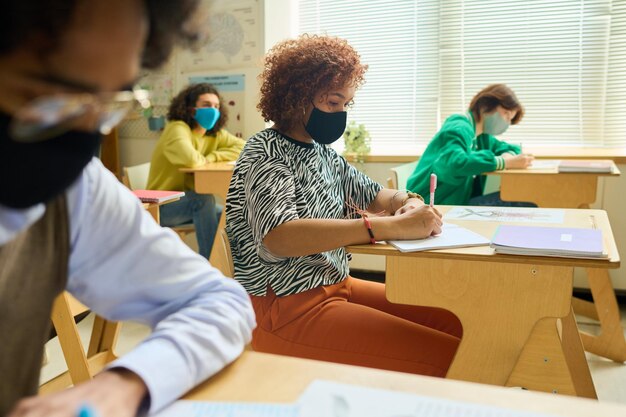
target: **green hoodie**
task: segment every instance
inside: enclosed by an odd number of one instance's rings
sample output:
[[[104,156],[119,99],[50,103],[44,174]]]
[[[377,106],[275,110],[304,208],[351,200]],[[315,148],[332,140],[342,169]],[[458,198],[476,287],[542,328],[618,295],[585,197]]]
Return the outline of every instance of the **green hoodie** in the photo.
[[[466,205],[472,196],[474,177],[483,173],[504,169],[504,159],[501,155],[505,153],[519,154],[521,150],[519,146],[505,143],[488,134],[475,135],[475,124],[472,116],[469,112],[465,114],[456,114],[447,118],[442,127],[431,141],[421,157],[415,170],[408,180],[407,185],[408,190],[421,194],[429,203],[429,190],[430,174],[434,172],[437,176],[437,185],[435,203],[449,205]],[[480,180],[481,192],[484,185],[484,175]]]

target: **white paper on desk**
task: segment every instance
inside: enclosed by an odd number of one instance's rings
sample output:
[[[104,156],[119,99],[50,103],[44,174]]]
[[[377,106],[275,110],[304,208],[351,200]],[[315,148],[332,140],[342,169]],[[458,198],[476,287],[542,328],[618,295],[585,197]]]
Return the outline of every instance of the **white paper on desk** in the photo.
[[[428,250],[461,247],[482,246],[490,244],[490,240],[472,231],[457,225],[449,223],[444,223],[441,234],[423,239],[411,240],[401,240],[387,241],[392,245],[402,252],[411,252]]]
[[[311,383],[298,401],[300,408],[300,417],[551,417],[546,414],[540,414],[478,404],[443,399],[385,390],[369,388],[320,380],[316,380]]]
[[[545,223],[564,224],[564,209],[549,209],[537,208],[515,207],[489,207],[471,206],[469,207],[461,206],[459,207],[454,207],[444,214],[444,220],[465,220],[488,221],[525,223]]]
[[[532,170],[553,169],[557,169],[559,165],[560,161],[561,160],[538,160],[536,159],[532,161],[532,163],[526,169]]]
[[[254,403],[212,402],[179,400],[160,412],[155,414],[151,414],[151,417],[299,417],[299,407],[293,404]]]

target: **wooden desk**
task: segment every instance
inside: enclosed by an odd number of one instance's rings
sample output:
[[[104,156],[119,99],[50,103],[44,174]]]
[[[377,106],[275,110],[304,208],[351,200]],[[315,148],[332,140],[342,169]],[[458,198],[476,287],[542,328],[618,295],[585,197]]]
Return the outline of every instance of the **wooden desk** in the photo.
[[[142,203],[143,208],[149,212],[156,222],[160,224],[160,207],[167,204],[180,200],[180,198],[174,198],[176,199],[171,199],[164,202],[158,203]]]
[[[519,386],[535,390],[569,394],[595,398],[595,391],[571,308],[571,298],[574,266],[603,269],[620,267],[620,260],[606,212],[599,210],[565,210],[565,220],[563,226],[588,227],[591,214],[602,232],[609,255],[608,260],[597,260],[520,256],[495,254],[489,246],[421,252],[402,253],[387,244],[349,246],[351,253],[386,255],[386,296],[393,303],[440,307],[452,311],[463,324],[463,339],[446,377],[496,385]],[[492,221],[471,221],[449,220],[490,239],[499,223]],[[451,207],[440,206],[443,213]]]
[[[181,168],[180,171],[194,176],[194,188],[197,193],[209,194],[213,194],[222,198],[225,203],[230,182],[235,163],[229,162],[219,162],[217,163],[210,163],[201,167],[191,168]],[[225,273],[226,271],[218,260],[222,258],[215,252],[220,249],[214,243],[209,260],[211,264]],[[221,215],[217,230],[216,237],[225,227],[225,208]]]
[[[485,175],[500,175],[500,191],[501,199],[505,201],[514,201],[533,202],[540,207],[569,208],[588,208],[596,201],[598,180],[599,177],[615,177],[620,175],[620,171],[613,162],[612,173],[559,173],[557,168],[545,169],[528,169],[505,170],[489,173]]]
[[[577,208],[587,208],[596,201],[598,182],[599,177],[615,177],[621,174],[613,162],[612,173],[558,173],[557,168],[538,170],[505,170],[491,173],[487,175],[500,175],[501,198],[506,201],[532,201],[540,207]],[[626,362],[626,340],[624,336],[619,309],[608,271],[601,269],[587,269],[587,276],[594,303],[573,297],[572,302],[575,313],[600,321],[601,333],[597,336],[581,331],[581,335],[585,350],[618,362]]]
[[[184,399],[195,400],[218,401],[267,402],[293,403],[313,380],[320,379],[411,393],[415,394],[503,407],[530,412],[542,412],[557,416],[580,417],[598,416],[609,417],[626,415],[625,406],[576,398],[524,391],[451,380],[318,361],[246,351],[236,362],[186,395]]]

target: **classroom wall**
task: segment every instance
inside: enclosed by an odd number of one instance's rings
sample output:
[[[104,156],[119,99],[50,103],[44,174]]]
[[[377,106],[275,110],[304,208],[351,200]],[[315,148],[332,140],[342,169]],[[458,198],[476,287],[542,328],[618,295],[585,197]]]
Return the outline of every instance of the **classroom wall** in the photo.
[[[215,1],[201,0],[200,7],[207,8],[213,3],[213,14],[219,13],[222,17],[218,27],[208,31],[211,40],[215,40],[214,47],[209,48],[209,41],[200,43],[196,55],[199,59],[197,63],[189,57],[189,52],[175,49],[166,65],[156,70],[146,73],[146,79],[165,77],[172,82],[172,96],[189,84],[189,78],[199,76],[243,76],[245,85],[243,95],[236,94],[244,104],[241,114],[241,131],[235,131],[236,117],[234,110],[229,110],[229,122],[225,127],[233,134],[239,133],[246,138],[264,128],[265,124],[256,108],[259,88],[258,77],[266,47],[265,39],[275,36],[273,30],[267,35],[265,31],[266,26],[265,3],[272,3],[272,9],[280,11],[284,8],[274,0],[219,0]],[[161,132],[149,131],[147,120],[139,115],[122,123],[119,131],[120,141],[120,162],[123,167],[148,162]],[[155,106],[155,115],[166,115],[167,105]],[[208,21],[212,14],[207,13],[206,26],[210,28]],[[239,38],[233,44],[229,36]],[[230,94],[223,90],[219,90],[223,95]],[[233,54],[222,53],[222,50]]]

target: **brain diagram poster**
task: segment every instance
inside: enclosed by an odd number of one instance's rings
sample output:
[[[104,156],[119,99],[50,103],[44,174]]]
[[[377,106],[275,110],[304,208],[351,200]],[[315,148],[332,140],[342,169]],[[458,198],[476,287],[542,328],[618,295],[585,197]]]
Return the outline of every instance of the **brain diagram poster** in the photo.
[[[200,4],[202,17],[203,37],[194,51],[181,51],[179,58],[179,68],[181,72],[193,72],[217,69],[244,68],[254,66],[259,58],[263,53],[261,42],[262,38],[262,27],[259,14],[261,9],[258,0],[203,0]]]

